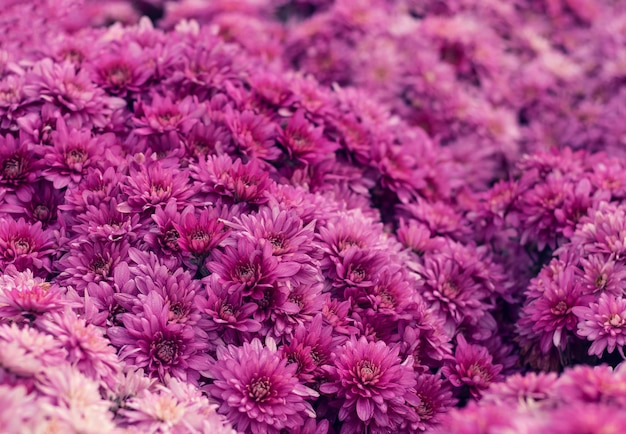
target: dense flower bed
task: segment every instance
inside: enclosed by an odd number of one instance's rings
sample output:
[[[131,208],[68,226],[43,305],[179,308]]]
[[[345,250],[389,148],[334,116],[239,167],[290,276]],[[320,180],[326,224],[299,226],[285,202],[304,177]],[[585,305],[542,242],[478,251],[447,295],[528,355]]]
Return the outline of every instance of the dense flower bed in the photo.
[[[494,2],[269,0],[164,2],[158,1],[6,1],[0,17],[0,427],[7,432],[248,432],[257,433],[570,432],[624,429],[626,316],[625,212],[626,174],[622,156],[623,7],[619,1],[600,6],[583,0]]]

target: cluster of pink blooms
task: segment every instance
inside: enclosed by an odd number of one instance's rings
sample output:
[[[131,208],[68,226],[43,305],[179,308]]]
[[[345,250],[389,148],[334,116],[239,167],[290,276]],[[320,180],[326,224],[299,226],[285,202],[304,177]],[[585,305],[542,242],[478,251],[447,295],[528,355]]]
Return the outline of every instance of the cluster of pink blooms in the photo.
[[[442,1],[434,0],[184,0],[180,1],[6,0],[0,13],[0,427],[7,432],[327,434],[454,432],[595,432],[603,425],[626,430],[626,371],[622,365],[626,338],[626,169],[621,116],[626,53],[626,7],[617,0],[600,6],[589,0]]]

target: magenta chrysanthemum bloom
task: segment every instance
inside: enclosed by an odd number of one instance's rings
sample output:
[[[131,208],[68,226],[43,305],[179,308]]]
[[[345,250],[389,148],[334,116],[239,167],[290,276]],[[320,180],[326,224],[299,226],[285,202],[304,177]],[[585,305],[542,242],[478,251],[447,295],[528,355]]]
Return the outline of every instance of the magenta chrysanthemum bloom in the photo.
[[[73,248],[56,263],[56,268],[60,273],[57,280],[64,286],[72,286],[81,294],[89,282],[109,282],[113,280],[113,274],[116,267],[121,263],[127,260],[129,244],[123,240],[119,242],[104,242],[99,240],[94,242],[83,242],[73,246]]]
[[[565,348],[567,340],[567,333],[575,331],[578,320],[572,309],[577,306],[587,306],[590,300],[590,296],[584,294],[579,281],[575,277],[571,266],[558,271],[548,286],[538,298],[527,303],[523,309],[523,313],[527,314],[533,331],[540,335],[540,348],[543,353],[548,353],[551,347]]]
[[[363,336],[358,340],[352,336],[337,353],[331,364],[325,367],[329,381],[320,386],[320,392],[335,396],[340,407],[339,419],[346,422],[341,432],[359,432],[358,429],[371,425],[389,430],[397,429],[410,413],[408,404],[417,404],[415,389],[416,382],[412,367],[413,361],[411,357],[402,362],[398,356],[399,348],[390,348],[383,342],[368,342]],[[354,418],[355,413],[358,419]]]
[[[64,192],[58,190],[53,187],[52,183],[44,180],[40,180],[32,185],[32,193],[28,200],[22,200],[16,195],[9,195],[5,197],[5,203],[0,206],[0,212],[5,212],[17,216],[25,216],[32,222],[41,222],[44,228],[55,227],[58,220],[58,212],[59,206],[64,202]]]
[[[125,106],[125,101],[115,98],[109,97],[90,80],[87,71],[83,69],[77,71],[76,67],[70,62],[55,63],[48,57],[35,64],[32,70],[27,76],[28,82],[24,87],[24,93],[27,97],[53,103],[67,112],[72,120],[87,124],[91,123],[101,127],[106,125],[106,117],[112,110]]]
[[[214,274],[203,280],[206,285],[206,295],[198,295],[195,300],[195,304],[202,313],[208,317],[200,323],[204,330],[211,332],[218,331],[221,339],[228,343],[238,342],[236,332],[242,332],[247,333],[260,331],[261,327],[260,322],[252,318],[252,315],[258,308],[257,304],[249,301],[244,301],[241,292],[237,291],[229,293],[226,287],[221,284],[217,275]]]
[[[268,337],[265,347],[257,338],[241,347],[231,346],[217,348],[217,360],[207,371],[207,375],[215,381],[207,387],[210,394],[222,403],[218,412],[225,415],[234,428],[242,432],[248,431],[255,434],[277,434],[286,429],[290,431],[304,424],[306,419],[316,417],[312,405],[305,400],[318,397],[318,393],[299,383],[295,365],[288,365],[286,360],[280,357],[274,341]]]
[[[277,137],[276,124],[268,121],[265,116],[257,114],[249,110],[245,110],[241,112],[235,111],[229,107],[225,114],[225,122],[231,133],[235,145],[238,152],[246,157],[250,160],[258,158],[268,161],[276,160],[280,156],[281,152],[275,145],[275,141]]]
[[[196,218],[195,208],[191,205],[181,212],[180,221],[172,223],[178,234],[178,245],[182,251],[197,257],[206,257],[222,240],[228,236],[228,232],[224,226],[219,209],[213,208],[203,209]]]
[[[199,192],[206,194],[210,201],[216,202],[220,198],[226,203],[237,203],[260,204],[268,201],[268,192],[271,182],[267,172],[261,168],[256,159],[244,164],[239,158],[234,161],[227,155],[199,158],[197,165],[192,166],[192,175]]]
[[[59,208],[67,211],[82,212],[86,209],[88,205],[97,206],[111,198],[117,197],[120,193],[123,174],[118,171],[120,168],[110,167],[103,171],[100,169],[89,169],[79,185],[73,186],[69,186],[65,193],[65,200],[66,204],[60,206]]]
[[[417,376],[417,383],[415,387],[418,403],[411,406],[416,416],[415,422],[408,417],[406,422],[402,424],[405,429],[410,428],[412,432],[420,432],[439,425],[445,414],[456,402],[452,395],[449,385],[443,381],[439,375],[434,375],[427,373]]]
[[[178,240],[180,238],[180,234],[176,228],[175,225],[180,223],[180,214],[177,210],[177,205],[175,200],[171,200],[164,206],[160,206],[156,208],[155,212],[151,217],[154,223],[143,236],[143,241],[156,253],[163,259],[169,260],[176,265],[180,265],[181,261],[181,251]]]
[[[55,188],[60,189],[70,184],[77,185],[90,167],[101,167],[104,161],[105,150],[112,147],[115,140],[114,136],[106,134],[94,137],[90,130],[70,128],[63,119],[59,118],[56,124],[56,131],[52,133],[54,147],[46,148],[44,159],[47,166],[45,173],[46,179],[52,182]]]
[[[130,175],[126,179],[127,184],[122,185],[123,193],[129,197],[126,201],[118,204],[118,210],[125,213],[151,211],[160,205],[165,205],[171,200],[175,200],[179,208],[183,207],[194,192],[188,182],[189,177],[186,171],[175,170],[157,161],[148,161],[139,167],[131,166]]]
[[[169,375],[179,379],[196,383],[199,376],[199,371],[206,369],[208,365],[208,357],[202,352],[207,348],[206,337],[198,328],[183,324],[168,321],[170,311],[167,303],[156,293],[150,293],[146,298],[142,314],[125,313],[120,316],[125,327],[112,327],[107,330],[107,334],[113,344],[121,348],[120,357],[129,365],[145,369],[149,375],[156,377],[162,381]]]
[[[502,365],[493,363],[493,358],[485,347],[478,345],[468,344],[463,335],[457,335],[457,347],[455,353],[455,358],[456,364],[452,365],[444,366],[442,372],[455,387],[469,386],[471,395],[476,398],[480,397],[483,390],[488,388],[491,383],[500,379],[500,373],[503,367]]]
[[[229,292],[240,292],[244,295],[250,295],[254,298],[259,300],[263,298],[265,289],[275,284],[278,280],[288,278],[295,275],[300,269],[300,264],[293,262],[280,262],[272,253],[271,244],[266,244],[261,250],[244,238],[239,238],[236,247],[229,245],[225,247],[224,252],[216,251],[212,253],[212,261],[207,264],[207,268],[213,273],[219,275]]]
[[[586,337],[592,343],[588,351],[589,355],[596,355],[600,358],[605,350],[610,354],[617,348],[620,354],[625,358],[623,348],[626,343],[626,299],[608,294],[604,293],[600,295],[597,303],[591,303],[588,307],[578,306],[572,308],[572,312],[579,318],[577,334],[582,337]]]
[[[163,97],[155,93],[152,96],[151,104],[139,103],[135,111],[135,118],[133,118],[136,127],[133,131],[136,135],[145,136],[157,134],[167,134],[173,132],[187,132],[196,123],[205,111],[205,106],[198,104],[196,97],[186,97],[179,102],[175,102],[168,96]]]
[[[124,46],[116,52],[106,52],[99,56],[96,61],[92,66],[94,80],[110,93],[123,97],[130,92],[137,93],[154,72],[150,67],[147,59],[143,58],[141,48],[134,42]]]
[[[316,127],[305,119],[304,110],[299,110],[290,118],[278,138],[279,143],[286,149],[288,154],[291,159],[302,162],[306,164],[314,164],[327,158],[339,147],[337,143],[331,142],[324,137],[324,130],[322,126]]]
[[[272,255],[283,257],[283,261],[287,259],[300,262],[310,261],[309,253],[311,253],[314,236],[314,224],[311,223],[303,227],[302,221],[294,211],[286,211],[274,206],[272,207],[263,207],[257,214],[249,215],[243,214],[232,223],[227,224],[235,229],[242,230],[241,235],[252,241],[258,242],[262,246],[266,243],[272,244]]]
[[[9,266],[0,277],[0,318],[13,321],[18,323],[27,320],[33,320],[42,315],[48,312],[53,312],[61,310],[68,305],[68,301],[64,298],[60,289],[57,285],[52,285],[42,279],[34,277],[31,270],[27,270],[23,272],[18,272],[13,266]]]
[[[137,236],[136,230],[141,226],[139,222],[140,218],[139,214],[130,215],[126,213],[121,212],[117,209],[118,205],[116,199],[112,199],[107,203],[103,203],[96,207],[91,205],[82,213],[76,216],[76,221],[72,228],[74,233],[80,236],[96,240],[116,242],[125,239],[132,242]]]
[[[33,188],[32,185],[36,180],[40,166],[35,149],[30,145],[21,136],[18,140],[9,134],[5,137],[0,136],[0,198],[7,193],[14,193],[17,198],[26,202],[30,200]]]
[[[50,233],[43,231],[41,221],[30,225],[22,217],[18,221],[8,218],[0,219],[0,266],[4,271],[9,264],[14,265],[18,271],[23,271],[27,269],[33,269],[42,272],[51,270],[51,261],[50,254],[52,253],[53,241]]]

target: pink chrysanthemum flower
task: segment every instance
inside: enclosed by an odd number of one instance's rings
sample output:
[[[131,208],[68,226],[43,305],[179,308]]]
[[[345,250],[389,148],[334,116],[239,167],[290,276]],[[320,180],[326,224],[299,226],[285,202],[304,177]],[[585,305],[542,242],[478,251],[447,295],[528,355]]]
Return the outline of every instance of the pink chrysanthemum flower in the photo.
[[[5,212],[17,216],[25,216],[32,222],[41,222],[44,228],[52,227],[57,228],[59,206],[64,202],[64,192],[54,188],[51,182],[41,180],[32,186],[33,190],[31,195],[28,200],[22,200],[16,195],[10,195],[5,197],[5,203],[0,206],[0,212]]]
[[[36,180],[40,166],[35,149],[30,145],[21,136],[18,140],[9,134],[5,137],[0,136],[0,198],[9,192],[14,193],[18,199],[26,202],[30,200],[33,192],[32,185]]]
[[[410,405],[416,416],[415,421],[413,421],[409,418],[402,424],[402,428],[406,429],[410,429],[410,432],[417,432],[424,431],[437,426],[441,423],[445,415],[456,402],[452,395],[449,385],[443,382],[439,375],[433,375],[429,373],[425,373],[417,376],[417,383],[415,387],[416,393],[419,400],[417,404]]]
[[[132,214],[122,213],[117,209],[118,205],[116,199],[112,199],[106,203],[102,203],[98,206],[89,205],[84,212],[76,216],[76,220],[72,228],[73,232],[77,235],[96,240],[116,242],[125,239],[132,242],[137,236],[136,231],[141,225],[139,222],[140,218],[139,214]]]
[[[202,280],[206,286],[206,295],[198,295],[195,300],[195,304],[202,313],[206,315],[206,319],[200,323],[204,330],[211,332],[218,331],[222,340],[227,343],[231,343],[238,342],[238,332],[251,333],[261,330],[260,322],[251,317],[258,307],[257,304],[243,299],[241,292],[237,291],[230,293],[225,286],[221,284],[218,275],[214,274]]]
[[[580,259],[580,263],[582,266],[582,270],[576,269],[577,275],[581,276],[584,287],[591,293],[606,293],[615,296],[621,296],[626,286],[626,267],[623,263],[616,261],[614,257],[605,258],[605,255],[598,254],[594,254]]]
[[[125,403],[125,408],[120,412],[132,428],[144,432],[204,432],[214,434],[235,434],[234,430],[230,427],[226,423],[216,411],[216,405],[210,404],[208,399],[195,387],[182,382],[174,378],[168,378],[165,385],[157,384],[154,390],[144,389]]]
[[[340,405],[339,418],[352,428],[342,430],[342,432],[357,432],[357,427],[363,428],[370,425],[391,430],[397,429],[410,413],[409,404],[417,404],[414,387],[416,383],[412,367],[413,361],[411,357],[402,362],[398,356],[399,348],[390,348],[383,342],[368,342],[363,336],[358,340],[352,336],[329,365],[325,367],[329,381],[320,385],[320,391],[326,394],[334,395]]]
[[[70,185],[65,193],[65,200],[66,204],[60,206],[59,208],[66,211],[81,212],[85,211],[88,205],[97,206],[111,198],[118,197],[121,191],[121,187],[123,176],[122,168],[110,167],[103,171],[98,168],[90,168],[79,184],[74,186]]]
[[[102,127],[106,125],[106,116],[114,109],[125,106],[125,102],[120,99],[109,97],[90,80],[87,71],[83,69],[79,70],[70,62],[55,63],[48,57],[35,64],[32,70],[27,76],[28,82],[24,87],[24,93],[28,98],[38,99],[52,103],[66,111],[72,120],[86,124],[92,123],[97,126]]]
[[[52,182],[55,188],[60,189],[70,184],[75,185],[79,183],[90,167],[101,167],[106,149],[113,146],[115,140],[114,136],[106,134],[94,137],[89,129],[71,129],[60,117],[57,121],[56,131],[52,135],[54,146],[46,149],[44,160],[47,166],[45,173],[46,179]]]
[[[229,226],[242,231],[241,235],[262,245],[268,243],[272,245],[272,255],[299,262],[305,262],[309,260],[314,236],[314,224],[311,223],[303,227],[302,221],[294,211],[281,210],[277,207],[264,207],[256,214],[252,215],[242,214],[232,223],[228,223]]]
[[[523,309],[523,313],[528,315],[533,332],[537,333],[540,338],[540,348],[543,353],[548,353],[552,346],[563,349],[566,345],[568,332],[575,332],[578,319],[572,309],[578,306],[587,306],[590,300],[590,296],[584,294],[579,281],[575,277],[571,266],[558,271],[538,298],[527,303]]]
[[[122,185],[123,193],[129,197],[126,201],[118,204],[118,210],[125,213],[150,211],[161,205],[165,205],[171,200],[176,200],[178,207],[182,208],[194,192],[188,182],[188,175],[186,171],[176,171],[171,167],[166,167],[158,161],[149,161],[139,167],[131,166],[130,175],[126,179],[127,184]]]
[[[17,221],[9,218],[0,219],[0,266],[4,271],[10,263],[19,271],[23,271],[27,269],[32,269],[38,272],[51,271],[51,260],[50,255],[53,249],[53,240],[49,232],[42,230],[42,223],[38,222],[31,225],[21,218]]]
[[[72,286],[81,295],[89,282],[109,282],[113,280],[113,274],[117,266],[127,260],[129,245],[125,240],[118,242],[104,242],[99,240],[92,242],[85,242],[73,244],[72,249],[57,262],[56,268],[60,273],[57,279],[60,284],[64,286]]]
[[[625,358],[623,348],[626,343],[626,299],[604,293],[600,295],[597,303],[591,303],[588,307],[578,306],[572,308],[572,312],[579,318],[577,334],[582,337],[586,337],[592,343],[588,351],[589,355],[596,355],[600,358],[606,349],[609,354],[617,348],[620,354]]]
[[[247,109],[242,112],[232,110],[229,106],[225,114],[225,122],[230,131],[238,153],[244,156],[249,160],[257,159],[262,159],[266,161],[271,161],[275,160],[280,156],[281,152],[275,145],[275,141],[277,136],[276,124],[268,121],[265,117]]]
[[[159,378],[162,382],[167,375],[196,384],[200,371],[208,367],[208,357],[202,352],[207,348],[206,335],[196,327],[168,321],[170,311],[168,306],[159,295],[153,292],[147,295],[142,314],[125,313],[120,316],[125,327],[112,327],[107,330],[107,334],[113,344],[121,348],[120,357],[129,365],[145,369],[149,375]]]
[[[70,309],[63,312],[55,313],[50,315],[38,322],[38,327],[52,335],[67,352],[67,361],[88,377],[97,381],[101,381],[110,387],[114,384],[115,378],[121,367],[115,350],[104,336],[103,331],[93,325],[87,323],[84,319],[79,317]]]
[[[493,359],[485,347],[478,345],[468,344],[463,335],[457,335],[457,347],[455,353],[455,359],[456,363],[453,365],[444,366],[443,373],[455,387],[469,386],[471,395],[478,399],[481,395],[483,390],[487,389],[491,383],[500,379],[500,373],[503,367],[502,365],[493,363]]]
[[[61,310],[68,304],[68,300],[65,299],[58,285],[52,285],[42,279],[34,277],[31,270],[27,270],[23,272],[19,272],[13,266],[9,266],[0,277],[0,315],[3,319],[17,322],[21,322],[27,320],[31,321],[48,312],[53,312]]]
[[[556,382],[552,400],[569,405],[581,402],[587,403],[610,404],[623,408],[626,403],[626,373],[622,370],[615,370],[611,367],[606,365],[592,366],[579,365],[565,371],[563,375]]]
[[[514,406],[523,405],[529,408],[535,408],[542,405],[550,405],[549,400],[554,393],[557,376],[555,373],[538,373],[530,372],[524,375],[516,374],[507,377],[505,381],[498,383],[493,383],[483,394],[481,405],[509,405]]]
[[[331,362],[331,355],[335,347],[332,327],[323,324],[323,316],[319,314],[313,318],[310,324],[298,326],[295,330],[294,335],[289,344],[283,345],[280,349],[281,354],[286,358],[289,364],[297,364],[296,374],[304,384],[312,383],[321,379],[324,375],[323,367]]]
[[[144,232],[143,241],[149,246],[151,250],[158,254],[163,260],[167,260],[175,265],[180,265],[182,261],[181,255],[181,251],[178,240],[180,238],[180,234],[176,228],[175,225],[180,223],[181,216],[177,209],[177,205],[175,200],[171,200],[164,206],[162,205],[156,208],[155,212],[151,217],[154,223],[150,225],[147,232]]]
[[[327,158],[339,147],[337,143],[331,142],[324,137],[324,128],[321,126],[315,126],[305,119],[304,110],[298,110],[288,121],[278,138],[279,143],[286,149],[288,154],[291,159],[302,162],[306,164],[314,164]]]
[[[28,326],[21,328],[14,324],[10,325],[2,324],[0,328],[0,383],[8,384],[21,382],[30,388],[34,383],[28,381],[36,378],[46,370],[55,368],[66,363],[67,352],[61,347],[60,343],[51,336]]]
[[[57,429],[62,432],[110,433],[114,432],[113,414],[109,411],[110,402],[100,396],[100,384],[88,378],[70,365],[66,364],[55,368],[46,370],[41,381],[37,386],[39,391],[48,398],[48,402],[41,406],[47,421],[41,425],[49,425],[42,431]]]
[[[123,97],[130,92],[134,93],[139,92],[141,88],[151,76],[153,72],[149,65],[147,59],[143,59],[141,48],[135,43],[129,43],[121,48],[118,52],[106,52],[99,56],[96,61],[92,66],[94,80],[102,86],[102,88],[115,95]]]
[[[175,102],[168,96],[163,97],[155,93],[152,97],[151,105],[142,102],[138,104],[135,110],[135,116],[133,120],[135,124],[134,134],[142,136],[147,136],[157,134],[168,134],[174,132],[182,133],[189,131],[194,124],[198,122],[205,110],[204,105],[200,105],[195,97],[186,97],[179,102]]]
[[[213,156],[206,159],[202,158],[192,168],[192,175],[199,192],[203,193],[213,202],[220,198],[225,202],[260,204],[268,201],[268,190],[272,184],[266,171],[261,168],[256,159],[244,164],[240,159],[234,161],[227,155],[221,156]]]
[[[207,375],[215,381],[207,387],[210,394],[221,403],[218,412],[225,415],[230,423],[239,431],[248,431],[255,434],[277,434],[286,429],[290,431],[304,424],[306,419],[316,417],[312,405],[305,400],[318,397],[318,393],[298,382],[295,365],[288,365],[286,360],[280,357],[274,341],[268,337],[265,347],[257,338],[241,347],[231,346],[217,348],[217,360],[207,371]]]
[[[0,387],[0,425],[5,432],[10,433],[17,433],[34,428],[31,423],[41,406],[41,402],[38,401],[36,393],[29,393],[25,387],[21,386],[12,387],[3,383]]]
[[[218,208],[210,208],[202,210],[197,218],[194,207],[191,205],[181,212],[180,221],[172,224],[178,233],[178,245],[182,251],[197,257],[205,257],[227,237],[229,232],[225,228],[224,223],[221,219],[222,214]]]
[[[229,292],[240,292],[244,295],[250,295],[255,299],[259,300],[263,298],[265,289],[271,287],[279,280],[288,278],[295,275],[300,269],[300,264],[293,262],[280,262],[272,253],[271,244],[266,244],[261,250],[245,238],[239,238],[236,246],[226,246],[223,253],[216,250],[211,256],[212,261],[207,264],[207,268],[213,273],[219,275]]]

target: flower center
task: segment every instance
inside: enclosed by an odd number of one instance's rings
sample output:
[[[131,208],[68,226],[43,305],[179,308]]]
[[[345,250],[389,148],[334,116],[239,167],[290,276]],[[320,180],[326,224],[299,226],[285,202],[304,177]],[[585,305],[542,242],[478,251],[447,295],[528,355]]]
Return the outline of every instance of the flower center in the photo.
[[[598,289],[603,290],[605,289],[608,281],[608,276],[604,273],[600,273],[595,280],[595,284]]]
[[[266,400],[269,396],[271,391],[271,383],[269,377],[264,376],[256,379],[252,381],[248,387],[248,394],[250,398],[257,402],[262,402]]]
[[[173,228],[167,231],[166,231],[163,237],[163,242],[166,247],[170,250],[176,252],[180,250],[178,243],[179,234],[177,230]]]
[[[42,221],[47,221],[50,216],[50,211],[49,207],[43,204],[40,204],[35,207],[33,211],[33,215],[37,220]]]
[[[556,306],[555,306],[551,308],[551,312],[552,314],[557,316],[561,316],[566,314],[568,310],[568,306],[566,302],[564,301],[559,301]]]
[[[622,318],[619,314],[613,314],[611,315],[610,315],[606,323],[605,324],[610,326],[613,327],[621,327],[626,321],[626,320]]]
[[[109,69],[107,75],[107,79],[111,85],[118,86],[118,87],[127,84],[130,78],[130,71],[127,65],[116,65]]]
[[[75,165],[83,163],[87,160],[87,153],[82,149],[71,149],[66,155],[66,162],[70,168]]]
[[[375,382],[376,379],[380,371],[379,367],[368,360],[360,360],[357,365],[358,374],[359,378],[363,384],[367,384]]]
[[[109,269],[110,269],[110,265],[109,263],[103,256],[99,255],[92,262],[90,266],[91,269],[94,273],[103,275],[104,276],[108,275]]]
[[[2,173],[5,179],[14,179],[20,176],[22,172],[22,160],[17,156],[13,156],[3,162],[3,166]]]
[[[361,265],[357,265],[356,267],[351,270],[349,277],[351,281],[358,283],[364,281],[366,277],[366,273],[364,269],[363,269]]]
[[[14,244],[16,253],[19,255],[25,254],[29,252],[31,248],[30,241],[24,238],[20,238],[16,240]]]
[[[420,399],[420,402],[416,409],[417,413],[421,420],[428,420],[432,418],[434,414],[434,410],[431,402],[427,399],[421,394],[418,394],[418,398]]]
[[[234,308],[231,304],[225,303],[220,308],[219,313],[219,317],[224,320],[229,320],[229,319],[234,317]]]
[[[283,234],[269,234],[266,238],[270,243],[272,245],[272,249],[274,254],[282,252],[285,247],[285,238]]]
[[[154,353],[157,359],[166,364],[169,364],[173,361],[178,357],[178,346],[176,342],[169,340],[161,340],[156,343]]]
[[[239,280],[243,282],[247,282],[253,279],[255,274],[255,270],[252,264],[246,263],[247,264],[242,264],[237,267],[236,270],[236,274]]]
[[[491,374],[486,370],[484,366],[474,363],[468,368],[467,372],[467,376],[472,379],[476,382],[488,382],[491,378]]]

